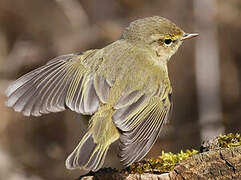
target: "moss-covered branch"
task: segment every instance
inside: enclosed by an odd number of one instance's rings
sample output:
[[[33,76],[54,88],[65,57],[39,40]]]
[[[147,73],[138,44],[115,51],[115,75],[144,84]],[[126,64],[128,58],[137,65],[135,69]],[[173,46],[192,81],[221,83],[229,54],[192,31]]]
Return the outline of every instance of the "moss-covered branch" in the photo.
[[[115,171],[117,170],[108,169],[80,178],[82,180],[98,179],[105,180],[103,179],[114,180],[145,180],[149,179],[154,180],[188,180],[213,179],[220,180],[237,179],[241,178],[241,139],[240,134],[227,134],[229,135],[220,136],[212,140],[206,142],[202,145],[200,153],[195,150],[183,152],[182,150],[179,154],[167,153],[162,152],[162,155],[157,158],[146,159],[140,162],[136,162],[126,169],[119,172]]]

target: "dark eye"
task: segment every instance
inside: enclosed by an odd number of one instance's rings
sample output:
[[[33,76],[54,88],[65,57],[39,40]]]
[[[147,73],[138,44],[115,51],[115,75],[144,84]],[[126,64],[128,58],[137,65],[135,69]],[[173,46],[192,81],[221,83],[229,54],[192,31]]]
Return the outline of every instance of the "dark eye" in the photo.
[[[164,42],[166,45],[170,45],[172,42],[172,40],[170,39],[165,39]]]

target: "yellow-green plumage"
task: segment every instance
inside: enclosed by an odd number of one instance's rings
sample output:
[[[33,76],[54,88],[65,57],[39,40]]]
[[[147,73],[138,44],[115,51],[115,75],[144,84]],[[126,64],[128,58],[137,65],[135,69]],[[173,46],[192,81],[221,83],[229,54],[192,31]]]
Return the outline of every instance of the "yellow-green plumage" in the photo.
[[[125,31],[121,39],[107,46],[102,49],[90,50],[80,54],[71,54],[58,57],[41,67],[23,76],[10,85],[6,92],[8,98],[6,104],[14,109],[27,115],[39,116],[46,113],[63,111],[67,108],[78,113],[92,115],[89,124],[88,131],[66,161],[66,166],[71,169],[79,167],[84,169],[96,171],[101,167],[103,163],[110,144],[119,139],[120,143],[120,150],[119,154],[121,162],[125,165],[128,165],[135,161],[141,160],[148,152],[156,140],[163,124],[166,120],[171,107],[171,97],[172,91],[170,82],[168,76],[167,63],[171,56],[176,52],[182,41],[187,35],[179,28],[174,24],[163,18],[155,16],[134,21]]]

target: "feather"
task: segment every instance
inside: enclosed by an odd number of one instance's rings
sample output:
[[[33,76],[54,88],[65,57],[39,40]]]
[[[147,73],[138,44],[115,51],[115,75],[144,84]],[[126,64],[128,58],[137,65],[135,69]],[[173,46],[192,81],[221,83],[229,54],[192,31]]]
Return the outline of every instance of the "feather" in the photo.
[[[94,79],[94,86],[96,90],[96,94],[97,94],[99,98],[102,103],[107,103],[107,101],[109,94],[110,88],[111,86],[109,82],[108,84],[108,82],[104,77],[99,75],[100,76],[95,76]]]
[[[142,91],[135,90],[133,91],[128,94],[124,96],[121,96],[118,100],[114,107],[117,109],[119,109],[123,107],[125,107],[136,102],[136,101],[140,99],[140,97],[144,94],[140,92]]]
[[[143,95],[137,101],[133,103],[128,106],[117,109],[113,115],[113,120],[117,127],[123,131],[127,131],[131,130],[131,125],[136,123],[137,116],[139,115],[139,112],[143,111],[145,107],[146,103],[146,97],[147,96]]]
[[[168,113],[170,109],[170,103],[168,97],[164,102],[161,98],[157,96],[147,98],[144,102],[139,104],[139,106],[136,106],[135,110],[130,113],[126,116],[116,116],[119,114],[126,114],[116,109],[115,115],[114,122],[121,131],[120,141],[119,148],[120,150],[119,155],[124,165],[130,165],[132,162],[140,160],[147,154],[155,142],[161,130],[162,125],[166,120],[168,116]],[[131,105],[125,107],[125,112],[127,112]],[[117,119],[123,117],[125,119]]]
[[[111,118],[113,111],[110,107],[103,105],[96,114],[92,116],[89,126],[88,131],[82,139],[79,144],[75,149],[69,156],[66,161],[66,167],[69,169],[73,169],[79,167],[88,170],[97,171],[103,165],[105,157],[110,145],[119,138],[119,133],[113,123]]]
[[[84,66],[83,61],[86,61],[86,58],[93,57],[89,55],[96,52],[94,50],[80,55],[72,54],[57,57],[50,61],[45,65],[32,71],[21,77],[11,84],[6,91],[7,100],[6,105],[14,108],[15,111],[23,112],[24,115],[31,116],[29,115],[38,116],[52,112],[57,112],[65,110],[67,107],[76,112],[90,115],[96,112],[101,103],[106,102],[110,86],[104,78],[96,76],[94,72],[90,74],[88,67]],[[97,92],[97,88],[96,84],[98,84],[98,94]]]

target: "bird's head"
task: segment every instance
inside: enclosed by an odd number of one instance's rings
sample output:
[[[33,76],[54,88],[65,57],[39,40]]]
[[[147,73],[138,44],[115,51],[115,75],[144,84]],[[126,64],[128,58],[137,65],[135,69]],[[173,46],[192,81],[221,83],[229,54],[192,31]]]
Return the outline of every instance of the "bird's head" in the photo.
[[[156,52],[156,55],[165,60],[169,60],[171,56],[175,53],[180,46],[184,40],[194,37],[198,36],[198,34],[196,33],[186,33],[180,28],[176,25],[170,21],[162,17],[156,16],[152,17],[150,17],[137,20],[131,23],[125,30],[123,34],[123,38],[138,44],[139,43],[144,43],[149,46]]]

